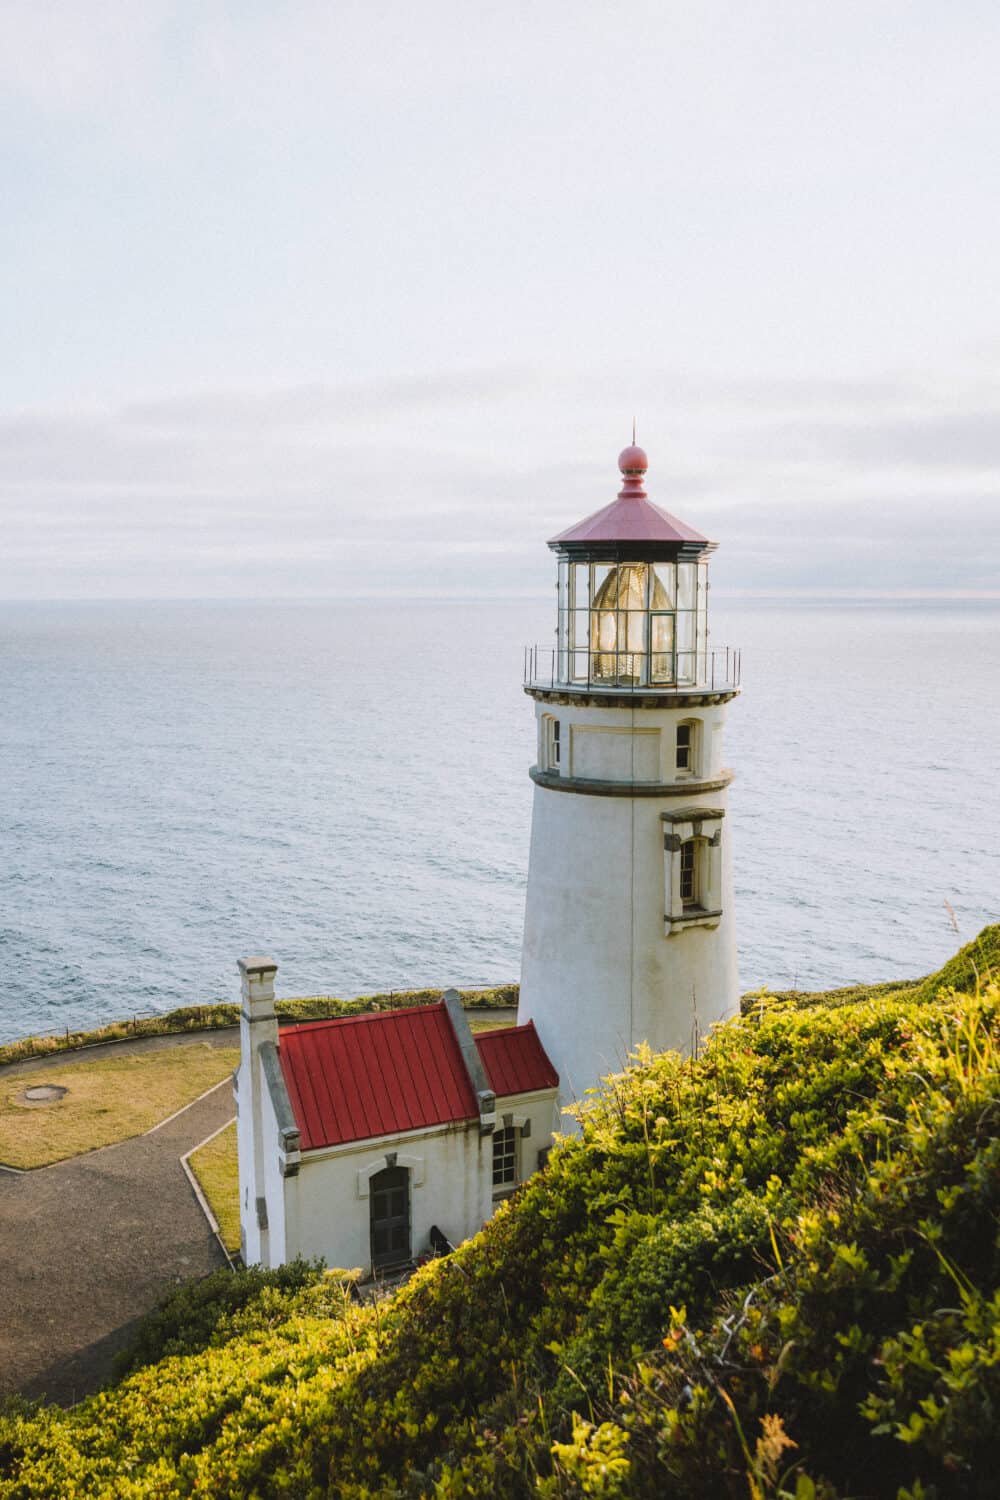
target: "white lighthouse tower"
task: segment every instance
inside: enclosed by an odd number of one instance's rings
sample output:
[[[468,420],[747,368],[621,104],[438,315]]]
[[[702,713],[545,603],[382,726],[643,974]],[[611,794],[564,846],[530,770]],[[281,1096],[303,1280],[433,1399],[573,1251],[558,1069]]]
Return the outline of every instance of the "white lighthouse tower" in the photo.
[[[624,484],[615,501],[549,542],[558,559],[556,646],[527,650],[525,688],[536,704],[539,754],[530,774],[535,786],[518,1022],[532,1021],[560,1076],[562,1102],[578,1099],[603,1076],[619,1069],[638,1044],[690,1052],[712,1024],[733,1012],[738,1002],[727,792],[732,773],[723,768],[723,729],[727,703],[739,692],[740,653],[708,645],[708,555],[717,545],[649,501],[644,490],[647,455],[633,443],[619,457]]]

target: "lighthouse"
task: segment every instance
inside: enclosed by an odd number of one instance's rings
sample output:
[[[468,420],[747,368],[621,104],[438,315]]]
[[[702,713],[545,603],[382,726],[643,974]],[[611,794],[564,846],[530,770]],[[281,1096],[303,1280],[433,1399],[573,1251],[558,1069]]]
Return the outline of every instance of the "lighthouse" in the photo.
[[[738,992],[727,793],[732,773],[724,767],[723,734],[727,704],[740,692],[739,651],[709,645],[708,559],[717,544],[650,501],[645,490],[647,454],[633,443],[618,457],[623,484],[615,500],[547,543],[558,559],[555,646],[526,648],[524,689],[535,702],[537,739],[532,822],[518,1023],[532,1021],[560,1076],[561,1102],[578,1100],[646,1041],[655,1050],[695,1051],[711,1025],[736,1010]]]

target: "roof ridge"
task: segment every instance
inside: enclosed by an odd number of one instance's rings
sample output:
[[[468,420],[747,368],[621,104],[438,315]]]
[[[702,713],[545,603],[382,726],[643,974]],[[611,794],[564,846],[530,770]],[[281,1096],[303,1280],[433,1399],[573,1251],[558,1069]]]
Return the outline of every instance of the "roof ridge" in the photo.
[[[524,1023],[516,1024],[509,1026],[499,1026],[487,1031],[482,1031],[474,1034],[476,1040],[500,1036],[508,1036],[531,1029],[536,1030],[533,1019],[530,1019]]]
[[[387,1019],[445,1009],[445,1001],[441,1000],[414,1006],[403,1006],[382,1010],[373,1010],[345,1016],[321,1017],[305,1021],[288,1020],[283,1023],[288,1034],[314,1029]],[[279,1015],[279,1034],[282,1023]]]

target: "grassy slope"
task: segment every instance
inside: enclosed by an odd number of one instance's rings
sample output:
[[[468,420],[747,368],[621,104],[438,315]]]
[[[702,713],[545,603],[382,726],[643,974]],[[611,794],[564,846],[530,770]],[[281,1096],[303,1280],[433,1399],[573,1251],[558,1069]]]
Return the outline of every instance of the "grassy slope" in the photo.
[[[141,1134],[200,1096],[203,1092],[230,1076],[239,1059],[238,1049],[195,1044],[137,1055],[102,1055],[38,1071],[9,1075],[0,1082],[0,1163],[22,1169],[39,1167]],[[24,1090],[38,1084],[64,1086],[69,1092],[58,1102],[40,1107],[19,1103]]]
[[[1000,1066],[1000,990],[993,984],[978,997],[867,999],[835,1007],[774,1005],[718,1031],[697,1063],[662,1055],[614,1081],[604,1102],[587,1113],[582,1139],[557,1147],[550,1162],[472,1243],[422,1272],[393,1300],[372,1309],[344,1304],[325,1282],[298,1291],[267,1287],[235,1312],[183,1325],[177,1353],[73,1411],[12,1416],[0,1429],[0,1496],[276,1495],[682,1496],[987,1500],[1000,1462]]]
[[[240,1008],[236,1003],[219,1002],[212,1004],[179,1008],[164,1015],[117,1022],[86,1032],[67,1032],[41,1037],[27,1037],[15,1042],[0,1044],[0,1066],[30,1058],[139,1037],[175,1034],[221,1028],[238,1024]],[[347,1001],[329,995],[277,1000],[276,1011],[281,1022],[321,1019],[382,1009],[397,1009],[439,1000],[444,992],[438,988],[411,991],[382,992]],[[459,991],[466,1009],[490,1009],[517,1006],[518,985],[510,984],[487,989]]]
[[[227,1250],[232,1254],[239,1254],[241,1241],[240,1228],[236,1122],[232,1122],[189,1156],[189,1163],[218,1223],[220,1236]]]
[[[904,998],[931,999],[942,989],[952,988],[969,993],[979,980],[1000,975],[1000,924],[985,927],[973,941],[966,945],[938,971],[921,979],[885,982],[872,985],[858,984],[817,992],[806,992],[793,990],[749,993],[742,997],[742,1010],[747,1014],[760,1006],[761,1000],[783,1002],[799,1006],[838,1006],[866,999]]]

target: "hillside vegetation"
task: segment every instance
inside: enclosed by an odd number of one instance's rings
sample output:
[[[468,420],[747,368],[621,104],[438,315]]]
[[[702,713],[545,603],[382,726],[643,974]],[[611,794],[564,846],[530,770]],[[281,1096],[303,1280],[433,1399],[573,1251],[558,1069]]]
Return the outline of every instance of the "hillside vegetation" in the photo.
[[[751,1500],[984,1500],[997,1494],[1000,1450],[1000,989],[984,970],[1000,934],[991,928],[951,968],[960,989],[939,995],[925,987],[833,1005],[760,997],[743,1018],[716,1031],[699,1060],[644,1056],[585,1111],[581,1138],[567,1142],[473,1242],[419,1272],[397,1296],[370,1307],[354,1303],[338,1279],[303,1266],[184,1288],[146,1329],[121,1383],[72,1410],[11,1411],[0,1427],[0,1496],[471,1496],[739,1497]]]
[[[181,1007],[162,1014],[121,1020],[90,1030],[49,1033],[0,1044],[0,1066],[36,1057],[139,1038],[220,1029],[240,1024],[240,1003],[219,1001],[210,1004]],[[441,999],[444,992],[441,988],[372,993],[349,1001],[326,995],[281,999],[275,1002],[276,1015],[282,1024],[346,1016],[387,1009],[398,1009],[427,1004]],[[515,983],[458,992],[466,1009],[487,1011],[517,1005],[519,988]]]

